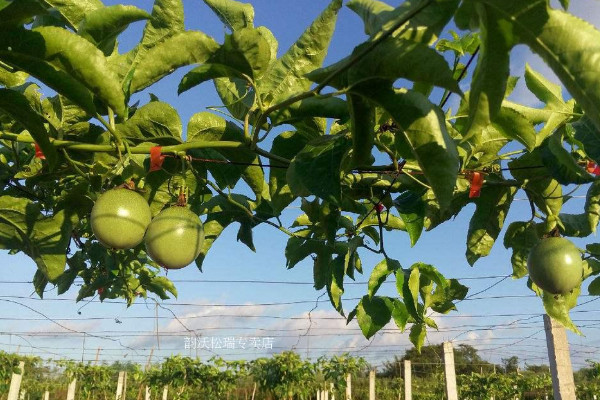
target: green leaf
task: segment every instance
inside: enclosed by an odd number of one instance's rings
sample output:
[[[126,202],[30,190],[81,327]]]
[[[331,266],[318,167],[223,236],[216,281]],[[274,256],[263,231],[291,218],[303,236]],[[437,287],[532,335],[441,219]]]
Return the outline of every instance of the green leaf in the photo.
[[[461,94],[462,93],[445,59],[437,52],[424,44],[395,38],[389,38],[380,43],[346,71],[326,83],[338,89],[345,88],[371,80],[386,80],[392,82],[400,78],[405,78],[415,82],[431,84]],[[369,41],[355,48],[352,55],[330,66],[312,72],[306,76],[318,83],[323,83],[335,71],[346,66],[360,54],[364,52],[366,47],[371,46]],[[419,68],[413,67],[419,64]]]
[[[217,15],[222,22],[234,32],[243,28],[253,28],[254,10],[251,4],[239,2],[234,0],[203,0]]]
[[[246,143],[243,131],[234,124],[214,114],[207,112],[201,112],[192,116],[188,124],[187,131],[187,142],[200,141],[236,141],[242,143]],[[237,163],[254,165],[242,165],[236,166],[241,172],[242,177],[259,199],[264,195],[263,190],[266,186],[263,169],[260,165],[260,158],[248,148],[241,146],[234,149],[229,149],[221,148],[216,150],[230,161]]]
[[[166,277],[153,277],[147,282],[143,282],[140,278],[140,281],[146,289],[156,294],[163,300],[169,299],[169,296],[167,295],[167,291],[171,293],[177,298],[177,291],[175,285]]]
[[[47,13],[46,9],[36,0],[19,0],[15,1],[12,1],[0,8],[0,26],[20,26],[31,21],[34,16]]]
[[[468,129],[464,136],[463,141],[480,134],[480,131],[490,125],[498,113],[505,95],[509,73],[509,52],[513,45],[513,39],[508,31],[500,24],[498,12],[489,6],[480,5],[476,8],[479,19],[481,41],[479,58],[473,76],[469,98],[469,116]]]
[[[382,2],[369,0],[352,0],[347,5],[360,16],[365,24],[365,31],[375,39],[383,32],[393,28],[401,21],[406,19],[418,9],[422,10],[410,18],[407,22],[394,32],[394,36],[427,44],[431,44],[436,41],[440,33],[454,14],[459,2],[455,0],[431,2],[422,9],[423,1],[406,1],[394,9]]]
[[[583,149],[588,157],[595,161],[596,163],[600,163],[600,131],[588,117],[585,115],[570,126],[575,130],[574,138],[584,145]]]
[[[566,328],[582,336],[582,334],[572,321],[569,315],[569,310],[575,306],[581,289],[579,286],[571,293],[564,295],[554,295],[544,291],[542,295],[542,299],[545,310],[548,315],[559,322]]]
[[[18,71],[12,72],[8,71],[5,67],[0,66],[0,85],[7,87],[12,87],[22,85],[27,81],[28,74],[23,72]]]
[[[295,103],[287,107],[270,114],[270,120],[272,125],[280,125],[286,123],[292,123],[316,117],[329,118],[340,120],[347,120],[349,117],[348,103],[340,98],[331,97],[325,98],[309,98]]]
[[[503,226],[507,214],[517,189],[514,187],[490,186],[485,186],[482,190],[481,196],[475,200],[476,208],[475,213],[471,219],[467,235],[467,245],[466,258],[471,266],[480,258],[488,255]]]
[[[488,8],[493,9],[503,25],[509,26],[521,43],[525,43],[547,63],[597,127],[600,127],[600,75],[589,72],[595,70],[597,59],[600,55],[600,48],[594,45],[600,41],[600,32],[587,22],[563,11],[550,8],[548,2],[544,0],[539,0],[525,3],[518,0],[510,0],[499,2],[492,0],[475,0],[486,4]]]
[[[352,165],[356,167],[370,165],[373,163],[374,159],[372,155],[372,150],[374,142],[375,130],[375,107],[360,96],[349,94],[347,96],[348,108],[350,113],[351,119],[352,147]]]
[[[22,94],[16,91],[8,89],[0,89],[0,109],[8,114],[22,125],[30,134],[40,147],[52,169],[55,167],[58,161],[58,154],[55,148],[50,142],[48,133],[44,125],[44,120],[40,116],[31,106],[26,97]]]
[[[394,304],[393,299],[386,297],[381,297],[377,296],[372,298],[368,296],[364,296],[357,306],[356,318],[365,338],[369,339],[382,328],[391,320]]]
[[[308,90],[311,85],[311,81],[305,77],[306,74],[321,66],[325,57],[334,29],[338,12],[342,5],[342,0],[332,0],[327,8],[307,29],[282,57],[273,62],[258,84],[260,91],[265,94],[263,101],[266,105],[278,103],[300,92]]]
[[[95,110],[90,92],[120,115],[125,113],[125,99],[117,76],[109,67],[107,62],[102,53],[93,45],[86,40],[64,29],[53,27],[39,27],[31,31],[23,30],[14,30],[4,33],[0,39],[0,60],[24,71],[39,79],[53,89],[69,98],[88,112],[94,114]]]
[[[345,5],[360,16],[364,23],[365,34],[370,35],[371,36],[380,31],[385,22],[389,19],[394,8],[391,6],[383,2],[375,0],[351,0]]]
[[[177,112],[172,106],[167,103],[161,102],[151,102],[137,109],[134,115],[122,124],[117,124],[116,129],[122,137],[127,139],[153,142],[163,144],[177,144],[181,143],[182,129],[182,124]]]
[[[140,43],[140,47],[136,49],[138,57],[142,55],[146,50],[155,46],[173,35],[184,31],[184,10],[182,0],[155,0],[151,15],[151,19],[146,23],[143,33],[142,39]]]
[[[0,247],[4,249],[22,251],[34,260],[39,270],[51,281],[57,278],[63,273],[66,263],[66,253],[72,231],[72,222],[63,211],[56,212],[53,216],[44,216],[36,204],[26,199],[9,196],[0,196]]]
[[[587,218],[590,230],[595,234],[600,218],[600,181],[595,181],[590,186],[586,195],[586,200],[584,208]]]
[[[104,7],[102,1],[98,0],[39,0],[43,3],[56,10],[60,13],[70,26],[71,28],[76,29],[87,13],[97,10]]]
[[[199,256],[196,258],[195,262],[198,268],[202,271],[202,266],[207,254],[215,240],[219,237],[226,227],[233,222],[233,218],[225,213],[213,213],[207,215],[206,219],[203,223],[203,227],[205,236]]]
[[[422,193],[418,193],[411,191],[406,191],[397,197],[394,201],[394,205],[398,211],[405,225],[411,241],[411,247],[414,246],[420,237],[424,227],[425,217],[425,203],[422,199]]]
[[[345,273],[345,255],[338,255],[331,263],[331,283],[328,287],[328,293],[332,304],[336,310],[342,315],[344,315],[342,305],[342,301],[341,296],[344,294],[343,281]]]
[[[271,205],[276,215],[286,208],[296,197],[292,192],[287,182],[287,168],[271,168],[269,176],[269,188],[271,199]],[[272,147],[270,153],[283,157],[287,159],[291,159],[302,150],[309,140],[304,136],[295,131],[286,131],[277,136],[273,141]]]
[[[44,274],[39,268],[34,275],[33,282],[34,287],[35,291],[41,299],[43,297],[46,287],[49,282],[48,278]]]
[[[321,254],[327,247],[324,241],[320,240],[306,239],[298,237],[291,237],[286,245],[285,254],[287,260],[286,267],[290,269],[296,266],[301,261],[312,254]],[[327,253],[330,255],[332,251],[331,250]]]
[[[592,282],[591,281],[588,287],[588,291],[589,295],[598,296],[600,296],[600,277],[596,277]]]
[[[77,30],[78,34],[88,40],[101,50],[107,56],[111,54],[115,47],[117,37],[132,23],[141,20],[150,18],[151,16],[143,10],[133,6],[117,5],[97,9],[86,13]]]
[[[414,344],[419,353],[423,345],[426,337],[426,323],[415,323],[411,328],[409,336],[410,341]]]
[[[572,156],[563,146],[563,131],[559,130],[549,137],[541,146],[541,160],[555,180],[564,185],[575,183],[580,184],[592,182],[595,178],[578,165],[576,160]]]
[[[560,232],[564,235],[570,237],[586,237],[592,234],[592,230],[590,226],[588,216],[585,214],[574,214],[560,213],[559,217],[561,224],[559,224]]]
[[[399,262],[396,260],[386,258],[375,266],[370,276],[368,284],[368,294],[369,298],[373,298],[379,288],[385,281],[389,275],[402,268]]]
[[[402,290],[398,292],[404,300],[404,302],[411,317],[416,321],[422,321],[422,316],[419,310],[419,305],[418,301],[420,285],[420,279],[419,264],[414,264],[407,273],[403,281]],[[396,274],[397,280],[398,278],[398,274]],[[398,280],[397,282],[397,288],[398,286]]]
[[[431,186],[442,209],[446,209],[450,205],[453,195],[459,168],[459,158],[455,143],[446,130],[445,119],[440,109],[430,103],[428,99],[419,93],[411,91],[383,89],[373,82],[360,88],[354,88],[360,94],[368,98],[388,111],[402,132],[421,168],[425,177]]]
[[[528,151],[532,151],[536,145],[536,137],[537,135],[533,125],[525,116],[514,110],[503,106],[500,111],[496,116],[493,126],[501,135],[510,140],[515,140],[523,144]]]
[[[547,215],[558,215],[562,207],[563,201],[561,184],[552,178],[548,176],[548,171],[542,162],[539,147],[532,152],[524,155],[508,163],[508,166],[513,177],[525,186],[527,196],[532,199],[542,212]]]
[[[511,258],[513,272],[512,276],[515,278],[521,278],[527,275],[528,271],[527,266],[527,259],[531,249],[532,249],[539,240],[535,224],[531,222],[513,222],[508,227],[504,236],[504,244],[505,248],[512,248],[513,252]]]
[[[526,64],[525,73],[525,81],[528,88],[540,101],[549,106],[550,109],[561,109],[566,105],[562,95],[562,90],[561,86],[553,83],[548,80],[541,74],[532,69],[528,64]]]
[[[231,35],[227,35],[225,42],[213,55],[206,60],[206,64],[195,68],[184,76],[178,87],[178,93],[180,94],[194,87],[207,80],[226,77],[247,80],[247,76],[251,79],[257,79],[265,72],[271,60],[271,46],[263,30],[245,28],[236,31]]]
[[[308,143],[293,159],[287,174],[287,180],[293,193],[300,196],[303,195],[303,186],[313,194],[334,204],[340,204],[341,200],[341,172],[340,168],[342,160],[348,150],[350,143],[346,137],[339,135],[329,135],[314,140]]]
[[[254,225],[251,221],[243,221],[240,225],[237,236],[237,240],[245,244],[248,248],[254,252],[256,252],[256,250],[253,239],[253,233],[252,229]]]
[[[210,37],[202,32],[192,31],[188,31],[175,34],[167,38],[150,48],[137,58],[138,67],[134,71],[130,89],[131,93],[137,92],[151,85],[180,67],[192,64],[205,62],[218,48],[218,44]]]

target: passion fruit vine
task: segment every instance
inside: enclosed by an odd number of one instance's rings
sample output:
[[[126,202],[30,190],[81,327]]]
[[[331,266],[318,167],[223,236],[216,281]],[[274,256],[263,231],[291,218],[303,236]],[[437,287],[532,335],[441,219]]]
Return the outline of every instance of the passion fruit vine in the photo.
[[[185,207],[179,206],[173,206],[162,211],[154,218],[148,227],[145,237],[145,243],[147,251],[151,258],[160,265],[168,269],[180,269],[190,264],[197,258],[200,253],[204,238],[204,232],[202,224],[198,216]]]
[[[126,249],[135,247],[142,242],[147,228],[151,220],[151,211],[145,199],[139,194],[132,190],[124,188],[112,189],[102,194],[97,200],[93,206],[90,219],[92,231],[97,239],[106,247],[116,249]]]
[[[528,257],[527,264],[531,280],[540,288],[552,294],[567,294],[582,283],[584,270],[580,251],[572,242],[567,239],[559,237],[551,237],[542,240],[532,248]]]

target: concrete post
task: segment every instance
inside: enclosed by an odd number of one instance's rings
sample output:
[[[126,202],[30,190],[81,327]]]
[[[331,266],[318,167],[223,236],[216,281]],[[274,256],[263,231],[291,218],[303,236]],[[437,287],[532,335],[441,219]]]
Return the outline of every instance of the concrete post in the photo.
[[[376,400],[375,382],[376,372],[375,370],[371,370],[369,374],[369,400]]]
[[[346,379],[346,400],[351,400],[352,394],[352,378],[351,374],[347,374]]]
[[[151,400],[151,391],[149,386],[146,386],[145,389],[145,400]]]
[[[20,393],[19,398],[19,400],[25,400],[25,395],[26,397],[27,392],[26,390],[22,390]]]
[[[165,385],[163,391],[162,400],[168,400],[168,385]]]
[[[454,356],[453,347],[451,342],[444,342],[443,345],[444,362],[445,366],[446,394],[448,400],[458,400],[456,378],[454,360]]]
[[[123,400],[124,387],[125,373],[124,371],[120,371],[118,376],[118,380],[116,394],[116,400]]]
[[[70,383],[68,387],[67,396],[67,400],[73,400],[75,399],[75,395],[77,380],[75,379],[73,379]]]
[[[24,372],[24,362],[19,362],[19,369],[20,373],[18,374],[13,373],[12,376],[7,400],[16,400],[18,399],[21,383]]]
[[[49,391],[45,391],[43,396],[43,400],[49,400]]]
[[[412,378],[411,365],[411,361],[409,360],[405,360],[404,363],[404,386],[405,400],[412,400],[412,384],[411,382]]]
[[[552,377],[554,397],[555,400],[576,400],[574,379],[570,357],[569,346],[566,334],[566,330],[563,326],[551,319],[548,315],[544,315],[544,322],[550,367]]]

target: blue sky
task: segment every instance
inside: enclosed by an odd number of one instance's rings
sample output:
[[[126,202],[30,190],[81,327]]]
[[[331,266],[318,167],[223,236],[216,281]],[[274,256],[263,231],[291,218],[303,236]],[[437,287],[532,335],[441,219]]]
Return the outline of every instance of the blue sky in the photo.
[[[326,296],[312,288],[312,265],[304,261],[290,271],[285,268],[284,250],[287,238],[272,227],[260,226],[255,231],[256,254],[236,241],[236,229],[232,226],[216,241],[205,262],[202,274],[193,265],[183,270],[169,272],[168,277],[178,282],[179,297],[157,307],[153,302],[139,303],[127,309],[123,303],[74,303],[77,287],[57,299],[55,291],[48,292],[44,301],[37,299],[30,284],[0,283],[0,299],[18,301],[24,305],[0,301],[0,349],[30,353],[52,358],[65,357],[92,361],[99,346],[101,361],[145,361],[154,346],[155,359],[179,353],[208,358],[212,352],[185,348],[184,338],[191,335],[188,329],[218,345],[230,336],[237,339],[236,349],[215,349],[211,351],[229,359],[250,358],[294,347],[303,354],[311,357],[348,351],[364,356],[375,365],[395,355],[401,356],[410,345],[407,336],[391,325],[369,342],[362,337],[355,322],[347,326],[332,308]],[[499,241],[489,255],[470,268],[465,259],[466,230],[474,208],[469,206],[453,221],[424,234],[413,249],[406,234],[391,234],[386,237],[389,254],[407,267],[418,260],[432,264],[448,277],[469,278],[463,281],[475,293],[496,285],[472,299],[458,303],[458,312],[436,318],[441,331],[429,333],[428,340],[432,344],[447,340],[475,345],[484,358],[497,362],[501,358],[517,354],[523,363],[538,364],[547,362],[540,301],[527,289],[525,280],[501,279],[511,273],[510,254]],[[278,37],[280,54],[287,49],[327,4],[325,0],[269,1],[253,1],[256,16],[255,25],[266,25]],[[145,103],[149,91],[177,108],[184,125],[193,114],[219,102],[210,83],[206,83],[180,96],[176,96],[176,86],[186,69],[182,69],[138,96]],[[574,365],[580,367],[600,349],[600,314],[597,301],[575,308],[572,317],[586,336],[569,335]],[[345,6],[340,12],[336,30],[326,64],[339,60],[366,38],[360,19]],[[187,29],[201,30],[222,42],[225,28],[201,0],[184,0]],[[23,255],[10,256],[3,252],[0,257],[4,272],[2,281],[30,281],[35,271],[35,264]],[[511,74],[522,77],[526,63],[545,74],[549,71],[538,58],[521,46],[515,49],[511,63]],[[600,1],[580,0],[573,4],[571,11],[600,27]],[[529,206],[520,192],[508,216],[508,222],[529,218]],[[366,291],[366,284],[346,285],[345,308],[349,311]],[[144,23],[136,23],[122,36],[121,51],[129,50],[139,39]],[[512,100],[532,105],[539,105],[521,81],[512,96]],[[358,282],[366,281],[373,266],[381,260],[378,256],[363,251],[362,257],[366,275],[357,277]],[[257,338],[273,338],[272,349],[250,349],[250,340]],[[568,204],[576,210],[581,210],[584,199],[575,198]],[[133,5],[150,10],[150,1],[128,1]],[[285,216],[289,223],[301,211],[293,207]],[[382,292],[394,296],[394,283],[383,285]],[[60,327],[23,305],[30,307],[59,322]],[[257,280],[288,283],[237,283]],[[449,104],[456,109],[456,95]],[[582,295],[580,304],[592,299]],[[594,237],[577,244],[593,243]],[[158,312],[158,343],[155,331]],[[246,340],[246,349],[239,348]],[[107,5],[118,3],[106,0]]]

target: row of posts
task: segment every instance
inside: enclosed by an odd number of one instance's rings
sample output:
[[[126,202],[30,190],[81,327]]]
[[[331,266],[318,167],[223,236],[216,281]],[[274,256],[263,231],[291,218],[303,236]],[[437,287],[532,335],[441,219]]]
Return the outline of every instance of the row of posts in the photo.
[[[544,320],[554,395],[555,400],[575,400],[575,387],[566,332],[564,328],[545,315]],[[444,342],[443,347],[443,354],[445,378],[446,400],[458,400],[453,347],[451,342]],[[21,382],[24,370],[24,363],[20,361],[19,368],[20,374],[13,374],[7,400],[24,400],[25,391],[20,391]],[[404,400],[412,400],[411,381],[411,360],[404,360]],[[117,385],[116,400],[124,400],[127,384],[127,372],[120,372]],[[326,390],[318,390],[316,396],[316,400],[335,400],[333,393],[333,384]],[[376,400],[375,385],[375,371],[371,370],[369,376],[369,400]],[[67,395],[67,400],[75,400],[76,379],[69,384]],[[351,374],[346,377],[346,400],[351,400],[352,387],[351,382]],[[162,400],[168,400],[168,386],[164,386]],[[146,386],[145,400],[150,400],[150,389]],[[43,400],[49,400],[49,392],[45,391]],[[331,391],[331,399],[328,398]]]

